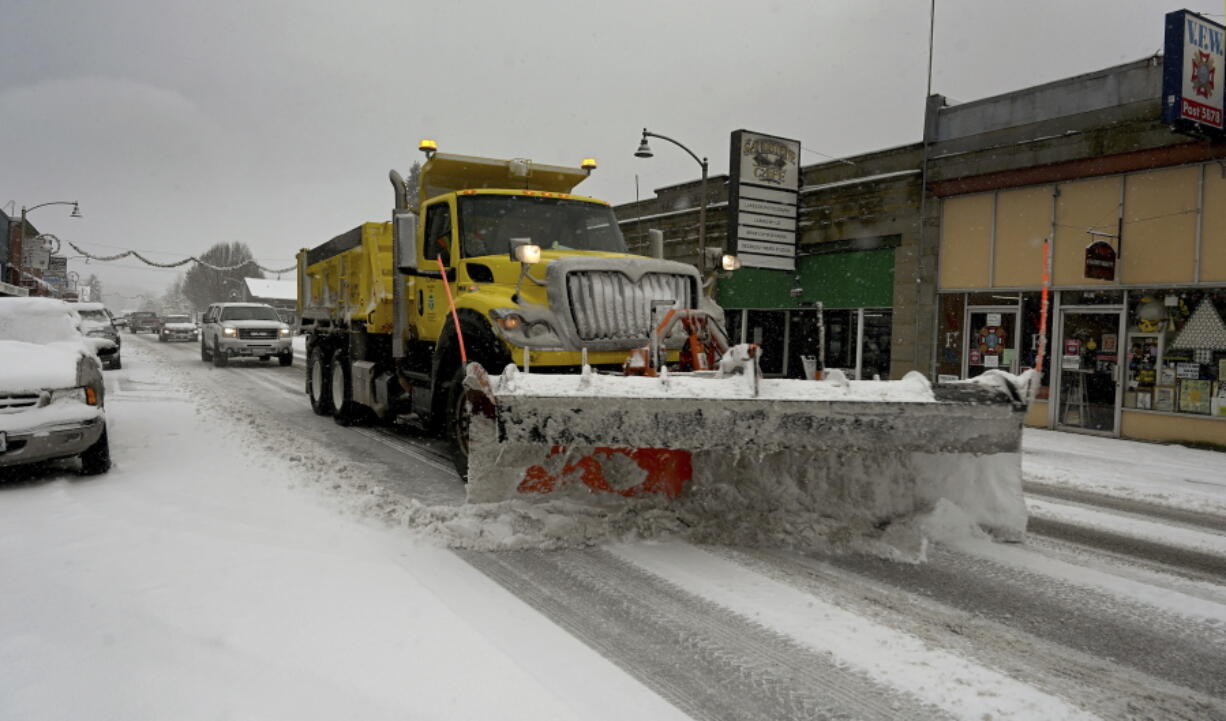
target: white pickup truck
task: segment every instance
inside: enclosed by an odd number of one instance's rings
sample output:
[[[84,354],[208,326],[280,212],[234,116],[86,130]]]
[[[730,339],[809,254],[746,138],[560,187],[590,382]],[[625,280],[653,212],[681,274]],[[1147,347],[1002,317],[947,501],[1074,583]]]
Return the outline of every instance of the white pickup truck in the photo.
[[[276,309],[266,304],[248,303],[214,303],[208,307],[202,319],[201,342],[201,361],[212,361],[215,366],[225,366],[232,357],[255,357],[264,362],[275,356],[283,367],[291,365],[293,358],[291,343],[292,330],[289,325],[281,321]]]

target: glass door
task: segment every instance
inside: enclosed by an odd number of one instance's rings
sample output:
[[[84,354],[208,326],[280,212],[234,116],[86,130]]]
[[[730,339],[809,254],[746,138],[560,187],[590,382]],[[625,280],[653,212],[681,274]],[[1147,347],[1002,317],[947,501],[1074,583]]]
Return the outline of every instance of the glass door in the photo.
[[[1058,355],[1060,376],[1057,416],[1057,426],[1067,430],[1082,430],[1115,435],[1116,430],[1120,360],[1119,335],[1121,313],[1117,310],[1062,309],[1060,316],[1060,343],[1053,349]]]
[[[990,369],[997,369],[1016,374],[1018,370],[1017,346],[1019,325],[1017,306],[994,307],[970,307],[967,312],[966,335],[963,357],[963,378],[973,378]]]

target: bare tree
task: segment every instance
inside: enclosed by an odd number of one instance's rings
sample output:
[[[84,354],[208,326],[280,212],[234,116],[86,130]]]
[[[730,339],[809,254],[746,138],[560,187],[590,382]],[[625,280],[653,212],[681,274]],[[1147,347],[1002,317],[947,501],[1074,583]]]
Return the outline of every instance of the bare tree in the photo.
[[[201,264],[194,265],[183,277],[182,293],[195,310],[202,310],[211,303],[232,300],[244,300],[246,287],[243,278],[264,278],[263,274],[256,266],[250,248],[244,243],[236,241],[229,243],[217,243],[200,256],[202,261],[227,270],[217,270]]]

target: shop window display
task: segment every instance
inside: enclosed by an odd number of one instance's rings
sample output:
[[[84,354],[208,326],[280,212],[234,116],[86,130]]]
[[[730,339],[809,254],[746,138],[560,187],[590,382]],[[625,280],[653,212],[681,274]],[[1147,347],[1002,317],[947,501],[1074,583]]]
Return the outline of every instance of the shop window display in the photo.
[[[1201,290],[1184,288],[1136,291],[1130,292],[1127,384],[1124,401],[1126,408],[1226,417],[1226,308],[1226,289]]]

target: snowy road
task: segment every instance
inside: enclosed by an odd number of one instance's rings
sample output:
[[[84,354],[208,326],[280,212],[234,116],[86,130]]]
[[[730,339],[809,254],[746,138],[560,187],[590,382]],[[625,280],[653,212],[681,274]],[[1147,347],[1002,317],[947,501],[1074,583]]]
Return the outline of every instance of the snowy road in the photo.
[[[1226,487],[1223,454],[1028,430],[1024,465],[1033,525],[1024,545],[1001,545],[967,535],[951,537],[918,566],[826,551],[687,544],[665,530],[655,535],[593,517],[558,518],[464,511],[461,487],[439,442],[380,428],[342,428],[312,413],[302,394],[301,369],[241,363],[220,370],[200,362],[196,345],[168,345],[125,334],[125,370],[107,374],[116,470],[91,482],[54,470],[0,488],[1,595],[0,605],[0,718],[314,718],[1075,719],[1226,719]],[[576,542],[531,547],[537,526]]]

